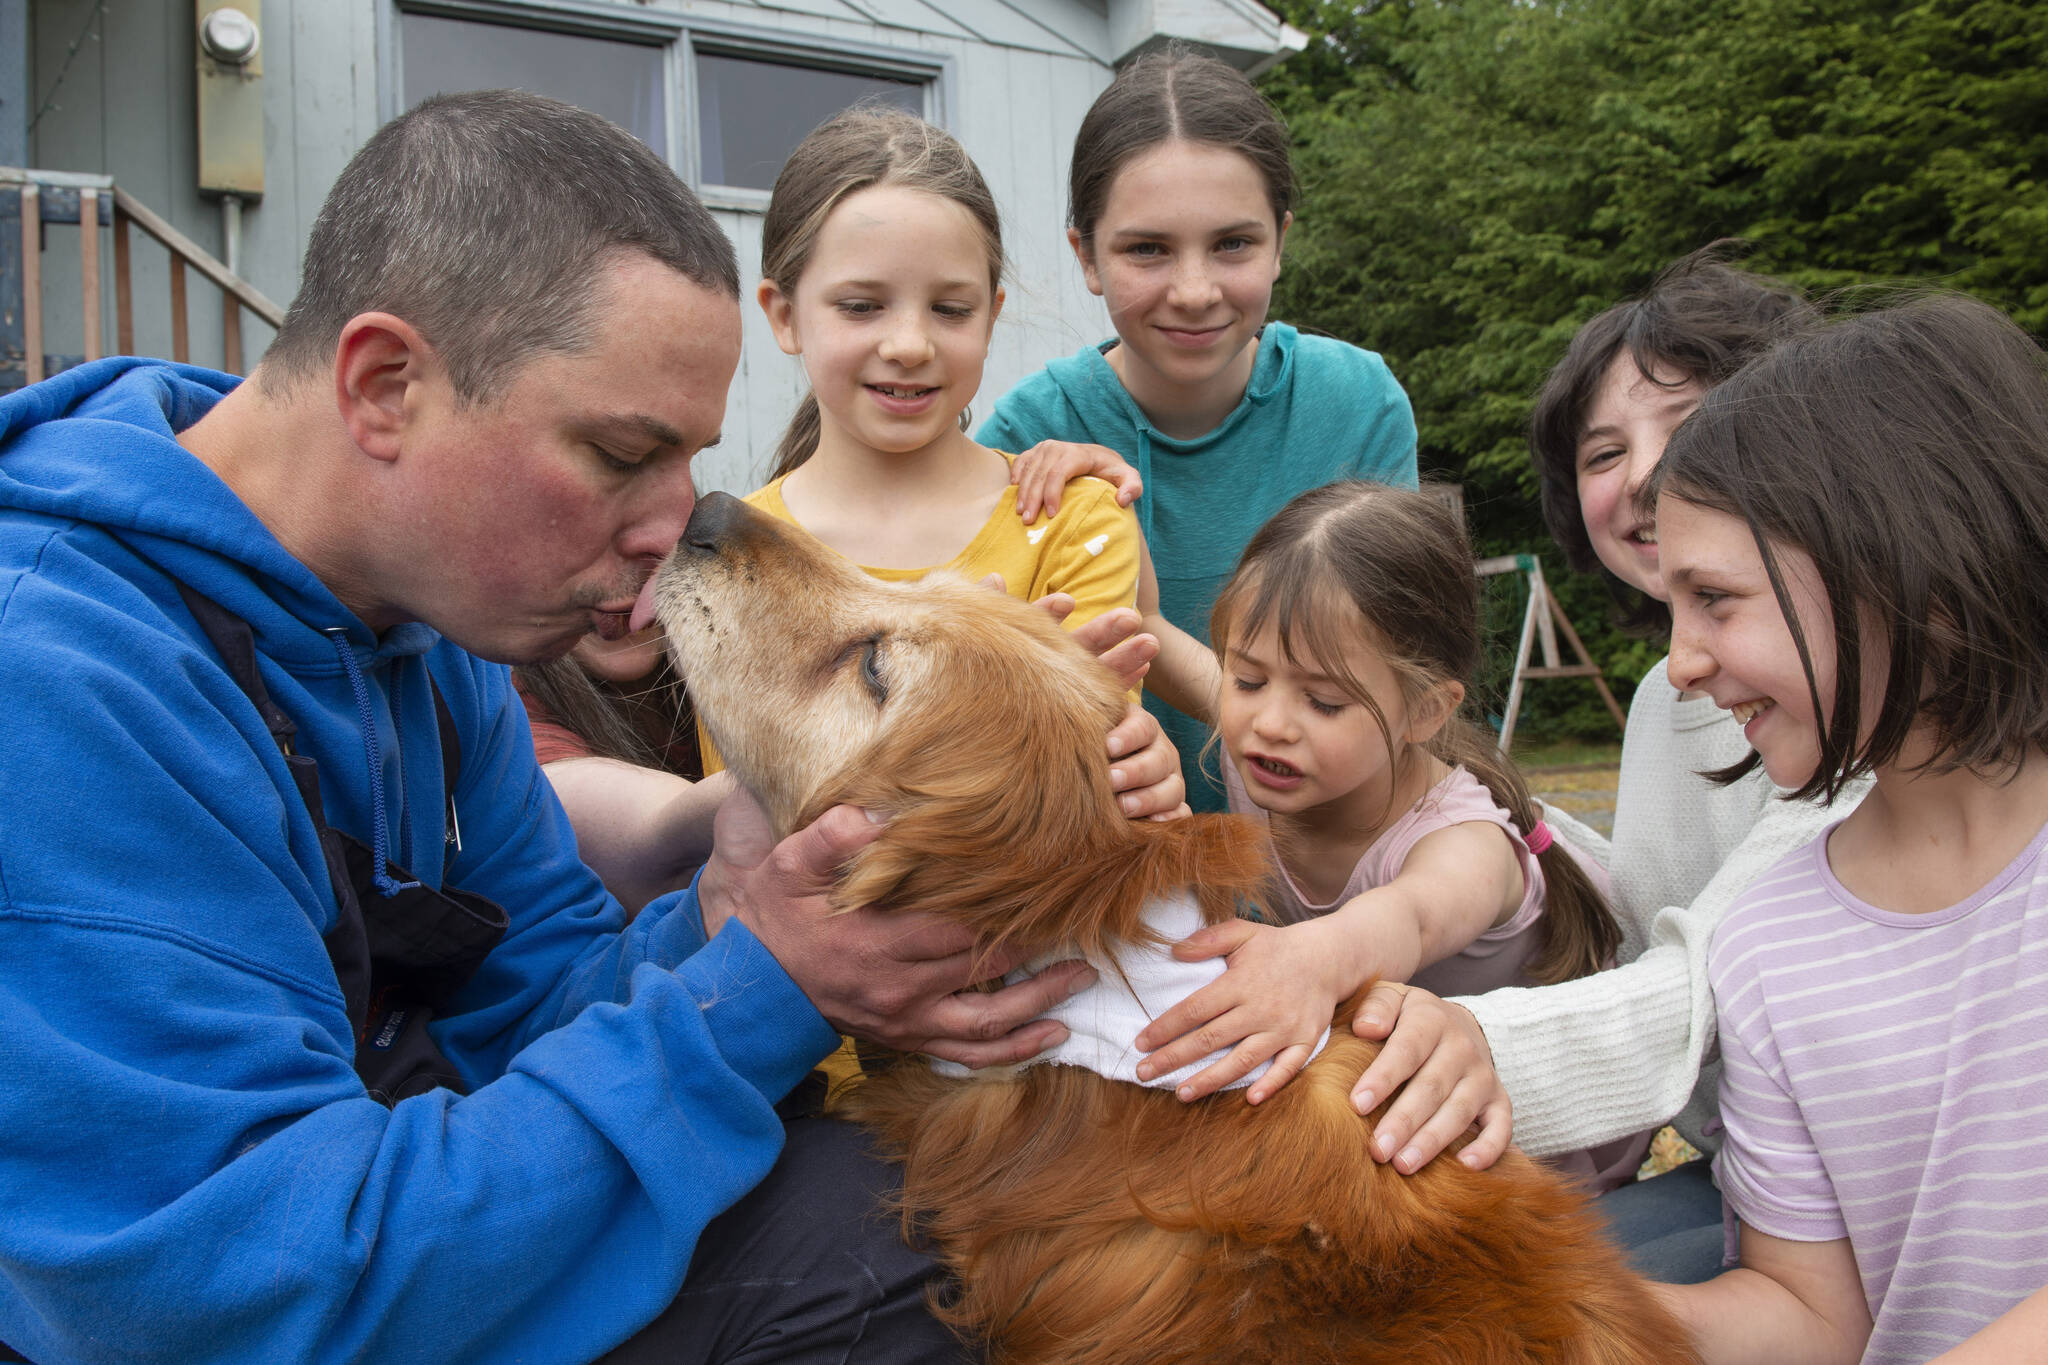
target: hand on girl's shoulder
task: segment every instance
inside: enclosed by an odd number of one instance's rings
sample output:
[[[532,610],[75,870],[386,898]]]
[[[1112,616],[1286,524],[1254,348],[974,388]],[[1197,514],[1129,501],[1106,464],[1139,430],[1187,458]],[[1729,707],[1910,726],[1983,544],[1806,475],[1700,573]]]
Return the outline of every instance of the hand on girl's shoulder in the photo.
[[[1142,492],[1142,483],[1136,471],[1115,451],[1103,446],[1047,439],[1013,458],[1009,479],[1018,487],[1017,511],[1027,526],[1035,521],[1042,510],[1048,517],[1058,512],[1066,486],[1071,480],[1086,476],[1096,477],[1114,486],[1119,506],[1129,507]]]

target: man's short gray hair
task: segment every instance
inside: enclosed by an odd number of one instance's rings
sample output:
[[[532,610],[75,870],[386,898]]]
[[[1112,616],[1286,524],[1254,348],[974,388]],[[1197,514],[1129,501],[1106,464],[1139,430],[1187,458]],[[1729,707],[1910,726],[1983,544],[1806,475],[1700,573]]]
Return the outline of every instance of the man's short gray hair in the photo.
[[[325,371],[346,321],[367,310],[389,312],[416,327],[434,348],[462,402],[487,401],[526,362],[541,352],[575,353],[595,339],[597,273],[619,252],[642,252],[708,289],[738,298],[738,275],[733,246],[692,191],[638,139],[601,117],[555,100],[520,91],[498,90],[433,97],[386,125],[352,158],[328,194],[307,245],[301,286],[261,368],[282,383]]]

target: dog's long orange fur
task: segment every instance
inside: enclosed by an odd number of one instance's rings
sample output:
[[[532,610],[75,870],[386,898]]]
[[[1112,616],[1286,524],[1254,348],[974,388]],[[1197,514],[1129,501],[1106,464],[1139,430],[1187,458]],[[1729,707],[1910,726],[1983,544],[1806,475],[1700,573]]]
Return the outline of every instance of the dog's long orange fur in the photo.
[[[1694,1358],[1684,1335],[1606,1241],[1581,1195],[1516,1151],[1483,1173],[1442,1157],[1408,1178],[1369,1157],[1370,1124],[1351,1109],[1347,1093],[1377,1049],[1352,1035],[1341,1012],[1327,1048],[1284,1090],[1255,1108],[1233,1091],[1194,1103],[1068,1066],[1039,1065],[1002,1078],[946,1079],[914,1057],[865,1082],[844,1106],[902,1163],[905,1234],[928,1240],[959,1280],[938,1310],[1000,1362],[1511,1362],[1679,1362]],[[925,662],[942,686],[904,686],[878,707],[874,733],[856,760],[795,790],[789,772],[741,771],[783,799],[782,824],[796,826],[840,800],[891,813],[885,834],[857,858],[840,891],[844,902],[933,911],[972,926],[979,940],[1090,949],[1143,940],[1139,916],[1149,898],[1191,887],[1213,923],[1268,874],[1262,836],[1232,816],[1135,823],[1120,816],[1108,785],[1102,735],[1123,709],[1119,687],[1037,610],[960,583],[905,589],[872,583],[802,535],[745,511],[715,505],[664,572],[661,611],[723,751],[769,769],[805,759],[748,745],[749,713],[792,704],[718,686],[739,631],[789,632],[753,646],[808,657],[841,638],[895,640],[897,672],[909,681]]]

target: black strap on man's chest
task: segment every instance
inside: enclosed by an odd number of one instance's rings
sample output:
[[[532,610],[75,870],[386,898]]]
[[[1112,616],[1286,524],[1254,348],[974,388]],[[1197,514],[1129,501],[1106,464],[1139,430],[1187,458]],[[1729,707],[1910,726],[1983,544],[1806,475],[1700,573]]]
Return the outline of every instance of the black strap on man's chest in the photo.
[[[441,1086],[465,1092],[465,1082],[425,1027],[472,975],[509,926],[504,910],[485,898],[450,887],[433,889],[397,866],[387,865],[388,883],[404,885],[393,895],[378,889],[374,852],[325,821],[316,760],[295,750],[296,723],[272,700],[258,670],[253,630],[246,621],[181,582],[178,592],[221,658],[229,674],[254,705],[283,756],[301,800],[317,832],[338,915],[324,939],[356,1038],[354,1065],[370,1094],[386,1104]],[[430,677],[441,740],[449,842],[456,842],[455,794],[460,766],[460,740],[444,698]]]

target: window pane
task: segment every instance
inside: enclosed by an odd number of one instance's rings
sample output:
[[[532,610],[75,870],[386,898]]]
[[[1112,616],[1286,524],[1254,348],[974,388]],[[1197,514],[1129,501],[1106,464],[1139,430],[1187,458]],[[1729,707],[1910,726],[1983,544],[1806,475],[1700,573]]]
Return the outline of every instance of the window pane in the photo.
[[[409,109],[434,94],[507,87],[548,95],[604,116],[635,134],[663,159],[668,159],[662,47],[543,30],[402,12],[404,104]]]
[[[699,52],[696,58],[703,184],[771,189],[785,159],[801,140],[828,117],[866,98],[875,98],[921,116],[924,111],[924,84],[918,82]]]

